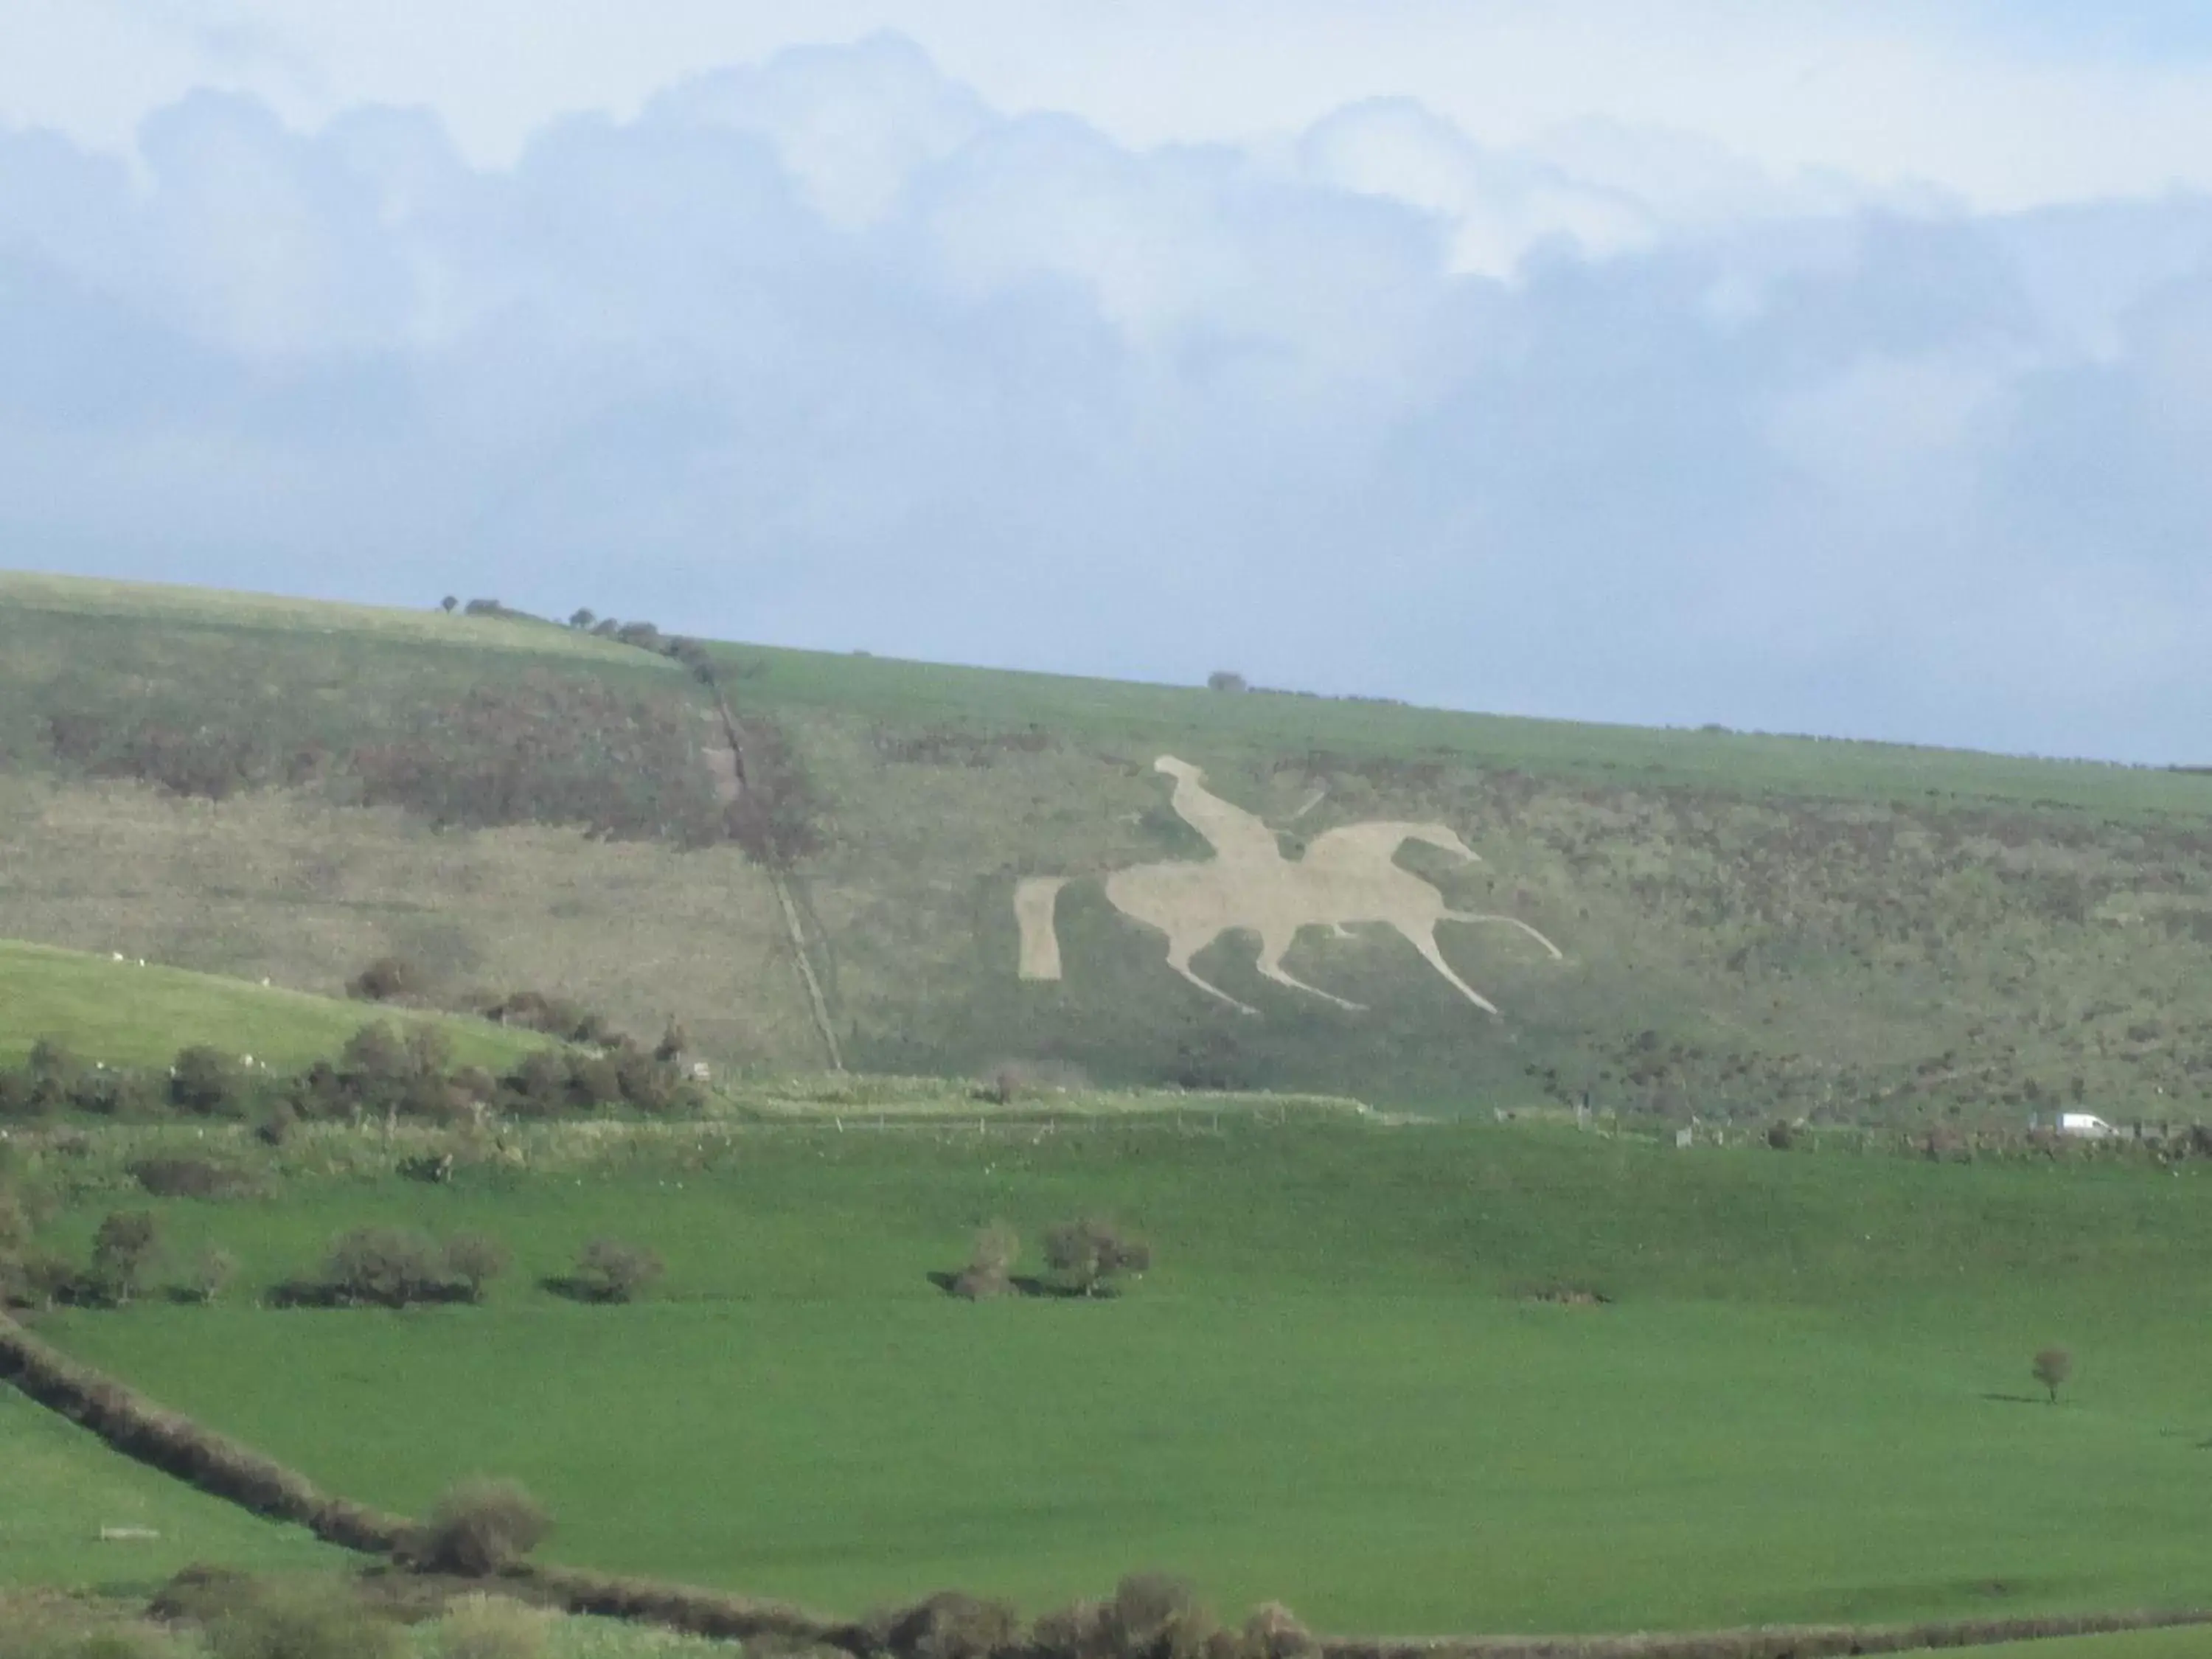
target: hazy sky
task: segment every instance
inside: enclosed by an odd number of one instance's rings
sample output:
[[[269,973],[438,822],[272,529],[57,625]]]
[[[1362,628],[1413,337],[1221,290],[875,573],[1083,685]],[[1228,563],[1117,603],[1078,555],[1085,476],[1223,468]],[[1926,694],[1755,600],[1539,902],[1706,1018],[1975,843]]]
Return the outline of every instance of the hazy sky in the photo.
[[[422,604],[449,592],[741,638],[1188,682],[1230,666],[1261,683],[1561,716],[1836,732],[2142,760],[2212,759],[2212,13],[2200,0],[809,0],[0,1],[0,562]]]

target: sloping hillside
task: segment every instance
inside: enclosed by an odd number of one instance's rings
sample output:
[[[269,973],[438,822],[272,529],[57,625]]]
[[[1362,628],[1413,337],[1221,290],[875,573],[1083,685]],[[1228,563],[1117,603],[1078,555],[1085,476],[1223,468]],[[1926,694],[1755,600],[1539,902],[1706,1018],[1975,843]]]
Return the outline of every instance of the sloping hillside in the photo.
[[[711,648],[712,684],[661,656],[543,623],[259,601],[44,578],[0,580],[0,932],[330,991],[377,953],[404,954],[449,989],[528,984],[578,997],[641,1030],[673,1014],[720,1060],[814,1065],[823,1056],[795,940],[849,1065],[966,1073],[1014,1060],[1119,1081],[1332,1088],[1382,1101],[1510,1103],[1590,1097],[1599,1110],[2020,1117],[2078,1097],[2112,1117],[2189,1117],[2212,1104],[2212,1019],[2192,991],[2212,964],[2212,778],[1800,738],[1577,726],[1265,692],[1139,686],[731,646]],[[732,788],[771,792],[797,854],[771,871],[729,839]],[[1188,979],[1169,963],[1171,934],[1190,949]],[[738,720],[734,755],[716,707],[717,689]]]
[[[118,957],[103,957],[0,939],[0,1066],[19,1063],[41,1038],[57,1041],[81,1060],[130,1066],[164,1064],[183,1048],[204,1043],[250,1054],[271,1067],[291,1069],[337,1054],[356,1030],[370,1018],[395,1022],[403,1029],[417,1023],[433,1024],[446,1034],[456,1064],[505,1069],[550,1040],[476,1019],[348,1002]]]

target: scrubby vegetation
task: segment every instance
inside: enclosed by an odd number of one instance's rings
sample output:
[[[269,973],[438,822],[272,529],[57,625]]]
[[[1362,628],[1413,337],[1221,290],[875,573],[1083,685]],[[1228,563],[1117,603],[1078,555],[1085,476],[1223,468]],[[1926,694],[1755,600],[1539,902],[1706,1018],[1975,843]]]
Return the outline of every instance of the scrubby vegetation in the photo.
[[[478,1477],[460,1482],[441,1498],[414,1549],[422,1565],[432,1571],[478,1577],[487,1577],[517,1565],[542,1542],[551,1527],[549,1516],[528,1491],[514,1481]]]
[[[32,1123],[64,1115],[143,1122],[168,1117],[255,1121],[263,1138],[276,1145],[301,1121],[353,1121],[386,1115],[451,1124],[485,1117],[541,1118],[621,1107],[658,1116],[696,1113],[702,1099],[667,1037],[653,1051],[591,1019],[574,1028],[595,1033],[604,1048],[580,1040],[568,1048],[529,1048],[514,1066],[497,1075],[478,1065],[456,1065],[453,1039],[439,1024],[371,1021],[355,1030],[335,1057],[315,1060],[296,1073],[282,1073],[200,1042],[180,1050],[165,1073],[79,1065],[56,1044],[42,1039],[21,1070],[0,1071],[0,1123]],[[148,1176],[149,1189],[186,1196],[206,1172],[180,1168],[156,1168]]]

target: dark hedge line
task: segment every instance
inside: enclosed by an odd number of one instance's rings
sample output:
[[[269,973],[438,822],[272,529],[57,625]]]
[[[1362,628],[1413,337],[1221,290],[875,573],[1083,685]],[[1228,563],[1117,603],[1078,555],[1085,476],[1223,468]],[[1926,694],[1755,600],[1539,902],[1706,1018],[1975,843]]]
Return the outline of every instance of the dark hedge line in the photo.
[[[87,1366],[73,1362],[0,1315],[0,1377],[38,1403],[89,1430],[114,1449],[207,1493],[265,1516],[303,1525],[325,1542],[360,1553],[389,1554],[404,1550],[417,1531],[414,1522],[322,1492],[303,1475],[242,1444],[207,1430]]]

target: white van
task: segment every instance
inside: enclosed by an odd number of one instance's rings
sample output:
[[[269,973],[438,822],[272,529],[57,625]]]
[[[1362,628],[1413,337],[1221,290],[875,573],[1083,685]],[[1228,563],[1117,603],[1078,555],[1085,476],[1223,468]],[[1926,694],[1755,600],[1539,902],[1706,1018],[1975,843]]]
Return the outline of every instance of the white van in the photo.
[[[2057,1122],[2057,1131],[2061,1135],[2087,1139],[2104,1139],[2114,1136],[2119,1133],[2115,1127],[2100,1117],[2087,1113],[2068,1112],[2060,1114]]]

